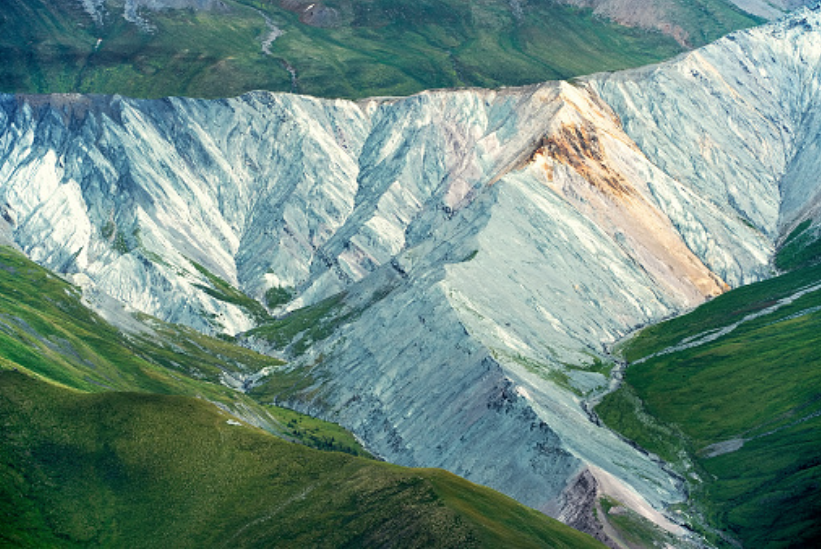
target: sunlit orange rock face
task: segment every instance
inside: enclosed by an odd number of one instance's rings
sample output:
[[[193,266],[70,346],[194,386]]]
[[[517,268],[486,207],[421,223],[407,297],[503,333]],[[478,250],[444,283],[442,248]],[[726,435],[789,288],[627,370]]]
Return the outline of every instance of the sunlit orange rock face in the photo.
[[[728,285],[709,269],[686,245],[666,214],[659,210],[635,169],[636,165],[647,162],[640,150],[624,132],[614,114],[590,92],[566,86],[559,98],[565,103],[530,160],[543,166],[547,185],[598,224],[603,231],[618,241],[625,252],[643,267],[659,285],[689,303],[696,304],[706,298],[715,296],[728,289]]]

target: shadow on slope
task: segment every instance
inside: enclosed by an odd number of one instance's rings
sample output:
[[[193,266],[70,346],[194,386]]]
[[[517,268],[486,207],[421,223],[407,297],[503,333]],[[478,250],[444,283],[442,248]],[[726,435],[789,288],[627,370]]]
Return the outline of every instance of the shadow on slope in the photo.
[[[0,419],[5,433],[0,448],[0,514],[4,519],[0,545],[30,547],[451,547],[594,547],[597,541],[491,490],[471,484],[444,471],[407,469],[337,453],[325,453],[289,443],[258,429],[236,423],[231,416],[201,401],[184,397],[129,393],[84,394],[32,379],[20,372],[0,371]]]

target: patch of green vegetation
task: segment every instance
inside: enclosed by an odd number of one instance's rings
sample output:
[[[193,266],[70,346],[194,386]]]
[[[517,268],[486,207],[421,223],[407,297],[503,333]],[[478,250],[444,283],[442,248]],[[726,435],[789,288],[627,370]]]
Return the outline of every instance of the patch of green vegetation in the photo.
[[[643,329],[638,336],[625,343],[618,351],[630,362],[634,361],[680,343],[687,338],[726,326],[741,319],[745,316],[775,304],[777,300],[790,295],[802,288],[821,280],[821,266],[812,266],[777,277],[741,287],[717,297],[701,306],[691,313]]]
[[[661,356],[628,367],[625,387],[607,397],[595,410],[609,426],[674,463],[691,482],[692,501],[709,526],[721,529],[731,539],[752,547],[816,547],[821,541],[821,525],[816,521],[821,513],[821,390],[821,349],[818,345],[821,328],[821,291],[814,291],[777,310],[740,324],[735,330],[707,344]],[[654,350],[661,342],[673,342],[739,320],[744,312],[759,311],[779,298],[821,280],[821,268],[814,266],[727,293],[687,315],[642,332],[627,346],[626,350]],[[672,444],[667,433],[680,434]],[[729,542],[717,539],[712,542],[723,545]]]
[[[0,25],[0,82],[4,91],[31,92],[89,92],[120,93],[141,97],[158,97],[170,95],[193,95],[228,96],[259,88],[285,89],[291,79],[279,60],[262,55],[259,38],[268,31],[263,17],[253,9],[231,1],[229,13],[198,13],[191,10],[164,10],[154,16],[145,10],[139,12],[152,20],[156,32],[146,33],[122,18],[122,4],[107,3],[110,12],[102,25],[95,24],[79,3],[69,0],[11,0],[5,3]]]
[[[578,396],[582,396],[583,395],[582,391],[577,388],[572,384],[570,376],[566,372],[556,369],[552,369],[542,374],[543,377],[561,387],[573,393]]]
[[[294,311],[274,320],[266,322],[247,332],[246,336],[264,339],[278,349],[284,349],[288,347],[291,353],[297,356],[304,354],[311,345],[330,336],[338,326],[354,317],[358,312],[344,303],[345,292],[327,298],[317,303]]]
[[[300,397],[303,392],[317,386],[317,381],[312,374],[313,366],[306,367],[290,367],[278,372],[276,376],[267,377],[253,387],[248,390],[248,395],[254,398],[258,402],[266,404],[276,404]]]
[[[382,95],[407,95],[424,89],[463,86],[493,87],[525,84],[653,63],[674,56],[685,49],[671,37],[657,32],[621,26],[585,11],[554,2],[526,3],[518,18],[505,0],[492,0],[478,4],[467,0],[430,0],[412,3],[396,0],[328,0],[325,4],[342,14],[336,25],[322,29],[301,23],[297,15],[265,0],[224,0],[228,12],[199,12],[191,10],[139,11],[156,29],[148,34],[122,18],[122,3],[107,2],[109,13],[102,24],[95,23],[75,0],[6,0],[0,22],[0,90],[10,92],[75,92],[116,93],[138,97],[189,96],[198,97],[227,97],[253,90],[295,91],[318,96],[357,98]],[[700,0],[677,3],[671,21],[683,29],[691,46],[700,46],[734,29],[752,26],[760,22],[723,0]],[[262,41],[271,31],[265,16],[284,32],[270,44],[270,56],[262,52]],[[294,81],[286,66],[297,72]]]
[[[257,429],[231,423],[232,418],[203,401],[184,397],[115,392],[88,394],[63,389],[16,372],[0,372],[0,424],[5,428],[0,443],[0,547],[190,547],[597,547],[597,541],[486,488],[478,487],[443,471],[408,469],[338,453],[320,452],[283,441]]]
[[[276,417],[285,427],[285,435],[316,449],[342,452],[352,455],[373,458],[371,454],[364,450],[352,434],[338,425],[315,418],[297,413],[289,409],[278,407],[271,407]]]
[[[821,417],[814,417],[775,434],[748,442],[738,451],[703,460],[701,464],[711,482],[704,485],[697,497],[702,502],[716,503],[705,507],[711,523],[722,527],[749,547],[764,548],[816,548],[821,542],[821,527],[818,522],[821,512],[821,462],[818,443],[821,430]]]
[[[104,239],[110,239],[114,235],[115,227],[114,222],[108,221],[102,226],[101,230],[101,234]]]
[[[462,261],[463,262],[468,262],[474,259],[478,254],[478,249],[475,249],[466,256]]]
[[[591,353],[587,353],[591,360],[591,363],[587,364],[573,365],[568,365],[568,367],[589,372],[595,372],[609,378],[611,372],[615,365],[612,361],[605,362],[598,356],[596,356]]]
[[[289,302],[295,296],[295,289],[292,287],[272,287],[265,291],[265,303],[269,309],[274,309]]]
[[[149,332],[125,335],[84,306],[79,291],[10,248],[0,247],[0,368],[19,370],[71,388],[91,392],[108,390],[196,396],[221,404],[230,410],[242,411],[261,419],[270,431],[312,445],[328,446],[330,438],[334,439],[335,449],[362,455],[366,454],[351,435],[343,436],[341,427],[276,407],[263,406],[249,397],[219,384],[223,372],[241,375],[255,373],[267,367],[282,365],[281,361],[216,338],[205,336],[187,327],[168,324],[146,315],[137,315]],[[264,379],[263,387],[290,387],[293,383],[291,374],[276,371]],[[309,427],[296,434],[286,423],[295,421]]]
[[[168,324],[146,315],[136,315],[146,326],[151,328],[152,333],[136,333],[128,336],[128,342],[134,353],[147,361],[196,378],[218,383],[222,372],[246,374],[256,372],[266,367],[281,365],[282,361],[271,357],[259,354],[223,338],[213,338],[202,334],[186,326]]]
[[[494,350],[494,357],[502,356],[522,366],[530,372],[537,375],[546,380],[548,380],[565,389],[577,395],[581,395],[580,391],[572,385],[570,377],[566,372],[546,364],[541,363],[518,353],[515,354]]]
[[[628,384],[623,384],[619,391],[606,395],[602,401],[596,408],[596,412],[606,425],[612,427],[618,427],[617,431],[626,438],[634,442],[640,442],[641,447],[648,451],[653,453],[669,463],[677,463],[685,452],[683,446],[682,433],[673,427],[663,424],[655,417],[648,413],[645,405],[634,389]]]
[[[113,246],[114,250],[121,254],[127,254],[130,250],[127,240],[125,236],[122,232],[118,231],[114,239]]]
[[[613,363],[605,363],[599,358],[591,355],[592,363],[578,365],[563,363],[564,370],[532,359],[518,353],[514,354],[493,349],[493,355],[497,359],[501,357],[519,364],[530,372],[539,376],[580,397],[584,396],[585,392],[574,384],[569,371],[595,372],[608,377],[613,367]]]
[[[798,225],[788,236],[784,244],[789,243],[793,241],[808,229],[811,225],[811,220],[805,220]]]
[[[781,271],[791,271],[809,265],[821,262],[821,238],[817,229],[809,230],[811,223],[808,219],[799,225],[788,237],[777,252],[774,261],[775,266]]]
[[[519,353],[511,353],[495,349],[493,351],[494,358],[498,358],[502,357],[517,363],[522,366],[530,372],[542,376],[546,376],[546,373],[555,369],[548,365],[532,359]]]
[[[759,24],[764,24],[766,20],[755,17],[743,11],[732,3],[722,0],[677,0],[671,10],[670,20],[681,27],[688,35],[687,42],[692,45],[696,46],[711,42],[728,33],[730,29],[740,29]]]
[[[193,260],[189,260],[194,267],[208,280],[211,286],[195,285],[213,297],[221,301],[234,304],[241,307],[251,315],[257,323],[261,323],[270,319],[270,316],[265,308],[258,302],[235,288],[227,282],[209,271],[208,269]]]
[[[172,267],[163,257],[156,253],[143,247],[141,242],[138,245],[138,254],[142,256],[151,262],[160,265],[167,267]]]

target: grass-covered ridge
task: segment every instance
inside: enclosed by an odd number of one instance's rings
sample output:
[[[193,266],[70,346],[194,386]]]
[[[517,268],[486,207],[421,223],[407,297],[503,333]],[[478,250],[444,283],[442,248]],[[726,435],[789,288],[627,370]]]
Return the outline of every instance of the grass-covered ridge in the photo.
[[[631,362],[641,359],[680,343],[686,338],[719,329],[741,320],[746,316],[763,310],[804,287],[811,285],[821,280],[821,263],[777,277],[742,287],[717,297],[701,306],[690,314],[648,327],[642,330],[640,336],[625,343],[619,351]]]
[[[358,98],[381,95],[405,95],[432,88],[467,86],[492,87],[523,84],[643,65],[671,57],[684,50],[673,38],[659,32],[622,26],[582,10],[551,2],[511,3],[501,0],[478,3],[467,0],[426,0],[418,3],[395,0],[329,0],[322,4],[339,14],[330,27],[317,27],[301,23],[297,14],[270,0],[224,0],[227,11],[164,10],[139,12],[155,29],[149,33],[122,18],[122,2],[106,1],[107,15],[96,23],[76,0],[7,0],[0,15],[0,91],[36,93],[58,92],[115,93],[138,97],[186,96],[205,97],[235,96],[250,90],[295,91],[317,96]],[[692,46],[701,45],[735,29],[760,23],[723,0],[678,3],[672,15],[688,35]],[[263,47],[274,31],[275,39]]]
[[[469,483],[444,471],[407,469],[337,453],[325,453],[283,441],[257,429],[234,423],[230,416],[200,400],[184,397],[129,393],[84,394],[36,380],[20,372],[0,371],[0,419],[4,436],[0,442],[0,546],[9,547],[493,547],[595,547],[596,541],[493,491]]]
[[[727,293],[687,315],[644,330],[624,348],[630,363],[622,389],[606,397],[596,410],[606,424],[672,464],[688,479],[692,493],[691,520],[710,534],[713,526],[724,533],[712,539],[718,545],[742,544],[746,547],[817,547],[821,542],[821,389],[821,266],[816,265]],[[723,327],[735,327],[717,338],[707,340]],[[699,344],[667,353],[671,347],[689,343]]]

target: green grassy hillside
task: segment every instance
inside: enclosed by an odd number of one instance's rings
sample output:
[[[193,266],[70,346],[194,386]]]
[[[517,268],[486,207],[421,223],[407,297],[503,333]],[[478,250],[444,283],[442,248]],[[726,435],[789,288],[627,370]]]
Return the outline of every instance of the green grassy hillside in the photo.
[[[176,95],[223,98],[254,89],[293,91],[319,96],[358,98],[377,95],[402,95],[438,87],[516,85],[641,65],[668,58],[683,50],[672,38],[658,32],[621,26],[581,10],[549,2],[522,2],[518,11],[508,1],[428,0],[413,3],[397,0],[329,0],[323,4],[337,14],[329,28],[301,23],[298,15],[310,3],[293,1],[289,5],[303,7],[289,11],[273,0],[223,0],[229,11],[168,10],[138,13],[154,27],[150,33],[125,20],[121,1],[107,0],[107,15],[95,22],[77,0],[6,0],[0,13],[0,91],[37,93],[56,92],[93,92],[145,97]],[[730,31],[760,23],[723,0],[678,3],[673,22],[686,30],[694,47]],[[263,42],[271,36],[273,26],[283,32],[263,52]]]
[[[575,547],[596,547],[597,541],[491,490],[477,486],[443,471],[406,469],[353,455],[369,456],[348,432],[338,426],[277,407],[262,406],[245,395],[215,383],[222,372],[246,373],[281,365],[277,360],[152,318],[142,318],[152,333],[123,334],[82,304],[79,291],[10,248],[0,247],[0,547]],[[237,421],[226,409],[259,422],[268,432]],[[269,377],[287,384],[288,373]]]
[[[220,384],[220,375],[224,372],[240,375],[254,373],[266,367],[274,368],[271,379],[288,381],[288,373],[275,371],[283,362],[218,339],[208,337],[186,327],[168,324],[147,316],[141,316],[147,332],[123,333],[83,305],[80,291],[10,248],[0,246],[0,368],[14,368],[70,388],[91,392],[110,391],[134,391],[202,397],[237,412],[256,419],[271,432],[318,448],[338,450],[360,455],[367,455],[351,434],[336,425],[274,406],[263,406],[247,396]]]
[[[669,462],[687,478],[692,492],[690,520],[710,535],[716,544],[730,546],[739,543],[747,547],[819,547],[821,538],[821,410],[821,266],[815,265],[724,294],[685,316],[645,329],[622,350],[630,362],[622,389],[608,396],[595,410],[607,425]],[[726,326],[735,329],[713,340],[667,354],[671,346],[696,342]],[[714,526],[724,534],[710,533]]]
[[[0,372],[0,419],[3,435],[0,445],[0,547],[544,547],[595,547],[596,541],[489,489],[481,488],[443,471],[408,469],[338,453],[321,452],[283,441],[257,429],[231,423],[233,418],[199,399],[132,393],[85,394],[38,381],[19,372]]]
[[[805,220],[788,235],[779,250],[774,263],[777,268],[783,270],[792,270],[821,261],[821,229],[817,226],[811,228],[811,220]]]

